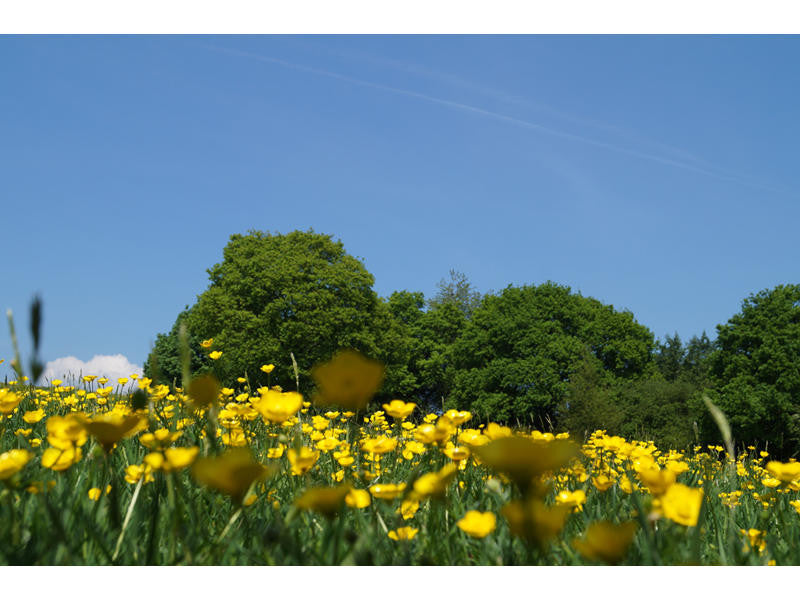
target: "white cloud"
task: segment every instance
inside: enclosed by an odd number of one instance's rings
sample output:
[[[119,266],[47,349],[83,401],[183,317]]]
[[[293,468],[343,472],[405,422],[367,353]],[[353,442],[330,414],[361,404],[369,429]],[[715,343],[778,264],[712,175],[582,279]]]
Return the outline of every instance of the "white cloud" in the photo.
[[[75,383],[80,375],[95,375],[99,377],[106,377],[115,382],[116,378],[129,377],[132,373],[142,374],[142,367],[132,363],[122,354],[114,355],[96,355],[90,360],[85,362],[73,356],[59,358],[48,362],[40,382],[55,379],[61,379],[67,382]]]

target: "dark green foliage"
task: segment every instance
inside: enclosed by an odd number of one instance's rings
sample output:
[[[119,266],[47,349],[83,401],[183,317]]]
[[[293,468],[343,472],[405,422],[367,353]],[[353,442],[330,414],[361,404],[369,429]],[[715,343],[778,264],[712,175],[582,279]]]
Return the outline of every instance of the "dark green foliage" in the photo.
[[[213,371],[226,384],[246,374],[253,384],[267,383],[267,376],[260,372],[261,365],[271,363],[276,367],[268,380],[292,390],[295,385],[290,353],[294,353],[299,366],[301,386],[310,384],[310,370],[315,364],[325,361],[339,348],[353,348],[388,365],[384,391],[400,393],[413,391],[416,382],[408,369],[410,349],[402,323],[397,322],[372,289],[374,279],[361,262],[345,252],[344,246],[327,235],[297,231],[284,235],[253,231],[246,235],[233,235],[223,252],[223,261],[208,270],[210,284],[184,316],[193,341],[214,338],[213,349],[223,351],[222,357],[212,363]],[[168,377],[181,372],[177,347],[177,328],[168,335],[160,338],[156,345],[159,367]]]
[[[630,439],[651,440],[661,447],[685,449],[694,443],[693,414],[690,410],[690,400],[697,387],[684,380],[666,381],[659,373],[633,380],[612,378],[603,373],[598,360],[587,352],[572,377],[560,414],[559,426],[582,439],[597,429],[604,429],[611,435],[621,435]]]
[[[620,434],[631,439],[653,440],[658,446],[687,450],[695,443],[693,424],[694,413],[691,409],[690,400],[696,389],[691,383],[684,381],[668,381],[656,377],[623,384],[619,382],[616,386],[615,395],[618,400],[618,405],[625,415],[625,419],[619,429]]]
[[[158,334],[154,347],[147,359],[143,368],[144,375],[158,383],[182,385],[182,369],[179,336],[179,330],[181,323],[186,321],[188,314],[188,308],[179,314],[173,326],[168,334]],[[201,337],[188,331],[188,338],[190,357],[190,370],[194,375],[211,371],[212,362],[207,356],[207,352],[200,345]]]
[[[465,274],[452,268],[449,273],[449,281],[444,279],[440,280],[437,293],[429,302],[430,308],[436,308],[445,304],[452,304],[459,308],[467,319],[471,318],[472,314],[480,305],[483,296],[476,290],[475,290]]]
[[[574,435],[579,439],[584,439],[596,429],[605,429],[612,435],[621,431],[626,420],[630,420],[631,415],[624,411],[602,368],[599,360],[586,348],[576,369],[572,374],[567,392],[559,408],[559,426]]]
[[[676,333],[672,336],[667,335],[664,342],[657,343],[657,349],[654,358],[656,365],[661,373],[667,381],[675,381],[680,376],[686,352],[678,334]]]
[[[677,333],[672,336],[666,336],[665,341],[657,343],[656,353],[654,355],[654,360],[661,374],[667,381],[672,382],[679,380],[689,382],[701,389],[707,383],[709,363],[709,358],[714,348],[714,344],[708,337],[704,331],[700,337],[693,336],[687,344],[682,343]]]
[[[742,310],[723,325],[718,326],[717,349],[711,354],[709,376],[715,390],[708,395],[727,416],[731,424],[735,440],[740,443],[767,442],[780,453],[788,454],[800,451],[800,285],[782,285],[752,295],[743,301]],[[718,437],[709,418],[703,418],[702,423],[704,435]]]
[[[393,293],[389,298],[387,304],[396,321],[405,327],[405,342],[409,351],[408,371],[415,377],[416,385],[411,395],[427,409],[441,406],[451,389],[454,373],[452,354],[452,346],[463,330],[467,320],[462,306],[454,302],[446,302],[434,303],[427,311],[423,310],[425,305],[423,293],[402,291]]]
[[[452,347],[455,372],[453,389],[448,404],[463,409],[468,408],[483,418],[545,426],[552,424],[556,418],[556,408],[566,395],[572,374],[576,371],[586,348],[597,360],[603,371],[613,378],[634,378],[652,368],[653,335],[647,328],[637,323],[630,312],[619,312],[597,300],[572,293],[569,288],[550,282],[538,286],[508,287],[498,296],[487,296]]]

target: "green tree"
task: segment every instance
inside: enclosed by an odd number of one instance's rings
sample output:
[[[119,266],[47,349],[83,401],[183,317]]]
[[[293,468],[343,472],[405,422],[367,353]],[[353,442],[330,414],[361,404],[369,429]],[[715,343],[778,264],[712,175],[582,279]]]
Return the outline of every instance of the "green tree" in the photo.
[[[166,334],[158,334],[153,348],[143,366],[143,372],[145,376],[159,383],[182,385],[182,368],[179,330],[181,323],[185,323],[189,312],[188,307],[178,315],[172,329]],[[212,362],[207,355],[200,345],[201,339],[198,335],[192,333],[187,329],[187,340],[190,351],[190,371],[195,374],[212,371]]]
[[[686,351],[681,341],[677,331],[673,336],[665,335],[665,342],[657,342],[656,352],[654,358],[656,365],[663,376],[668,381],[675,381],[680,376],[685,357]]]
[[[480,305],[483,296],[472,286],[465,274],[452,268],[449,273],[449,280],[441,279],[437,286],[437,292],[435,296],[429,300],[429,307],[434,309],[445,304],[451,304],[459,308],[467,319],[471,318],[472,314]]]
[[[508,287],[498,296],[488,295],[473,315],[453,348],[455,373],[453,388],[448,401],[449,406],[470,410],[485,418],[546,426],[557,421],[556,409],[565,397],[572,376],[580,364],[585,348],[596,358],[605,376],[616,378],[635,378],[654,368],[652,363],[653,335],[647,328],[637,323],[630,312],[620,312],[594,299],[571,293],[570,288],[548,282],[539,286]]]
[[[425,302],[422,292],[394,292],[387,301],[394,318],[406,327],[405,333],[409,351],[408,372],[413,375],[416,385],[411,395],[427,410],[442,407],[443,399],[449,395],[454,375],[454,367],[452,353],[453,344],[460,335],[467,321],[463,307],[454,302],[441,302],[430,304],[428,310],[424,310]]]
[[[341,242],[311,231],[280,234],[251,231],[246,235],[234,234],[223,251],[223,260],[208,270],[210,284],[187,312],[185,320],[192,335],[200,339],[214,338],[213,348],[224,352],[212,367],[223,382],[231,383],[246,373],[253,383],[266,383],[266,376],[259,371],[261,365],[272,362],[276,367],[270,377],[271,382],[293,390],[295,384],[290,353],[295,355],[300,370],[302,391],[309,393],[310,370],[315,364],[327,360],[339,348],[352,348],[387,363],[386,393],[413,389],[415,383],[403,365],[405,348],[403,328],[372,289],[374,279],[361,262],[346,252]]]
[[[780,453],[787,454],[800,451],[800,285],[780,285],[752,295],[743,301],[741,310],[724,324],[717,326],[716,350],[711,354],[709,361],[709,377],[714,389],[708,392],[712,399],[725,413],[731,424],[735,440],[744,443],[768,443]],[[714,424],[708,416],[701,418],[704,436],[718,438]]]

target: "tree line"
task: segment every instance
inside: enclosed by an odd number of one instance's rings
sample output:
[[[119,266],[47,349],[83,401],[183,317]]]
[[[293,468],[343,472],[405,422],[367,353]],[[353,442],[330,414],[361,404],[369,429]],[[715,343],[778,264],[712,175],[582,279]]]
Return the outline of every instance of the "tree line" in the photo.
[[[718,442],[720,436],[701,398],[706,395],[727,414],[737,443],[767,445],[778,454],[789,455],[800,449],[800,285],[783,285],[751,295],[743,301],[741,311],[719,326],[714,341],[704,332],[685,342],[675,334],[660,341],[628,311],[622,311],[551,281],[537,285],[510,286],[497,293],[479,294],[463,274],[452,270],[431,299],[416,291],[398,291],[383,299],[373,290],[374,280],[361,261],[346,252],[341,242],[312,231],[275,234],[257,231],[233,235],[223,251],[223,260],[209,269],[209,287],[181,312],[170,332],[159,334],[144,367],[145,375],[163,383],[181,382],[180,326],[186,326],[192,373],[214,372],[225,385],[235,386],[237,378],[246,376],[252,385],[278,385],[293,390],[295,377],[291,354],[296,358],[302,393],[311,394],[310,369],[342,348],[352,348],[385,364],[386,376],[375,403],[397,398],[416,401],[425,410],[468,409],[482,420],[569,431],[579,436],[601,427],[611,434],[642,438],[675,448]],[[200,342],[210,339],[222,355],[214,361]],[[276,365],[268,376],[259,369],[264,364]]]

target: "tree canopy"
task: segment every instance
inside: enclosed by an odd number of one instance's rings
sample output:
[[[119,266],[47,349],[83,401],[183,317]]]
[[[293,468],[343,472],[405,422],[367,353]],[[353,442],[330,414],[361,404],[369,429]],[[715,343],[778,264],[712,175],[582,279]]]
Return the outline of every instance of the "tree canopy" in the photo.
[[[183,317],[194,340],[213,338],[213,348],[223,352],[213,366],[217,375],[226,382],[246,374],[253,379],[265,378],[259,370],[261,365],[269,363],[276,367],[271,376],[271,383],[294,387],[294,378],[290,353],[296,357],[301,374],[307,376],[312,366],[328,359],[339,348],[352,348],[392,365],[392,357],[382,351],[380,341],[393,333],[390,314],[383,308],[372,288],[374,279],[361,262],[346,252],[341,242],[310,230],[306,232],[295,231],[284,235],[253,231],[245,235],[232,235],[223,252],[223,260],[208,270],[210,284]],[[171,365],[169,352],[170,345],[164,341],[155,348],[159,365]],[[386,377],[390,385],[397,384],[396,377]]]
[[[587,350],[597,361],[605,377],[632,378],[643,374],[652,364],[653,335],[647,328],[637,323],[630,312],[619,312],[595,299],[572,293],[569,287],[548,282],[539,286],[508,287],[498,296],[487,296],[453,346],[455,374],[450,404],[459,408],[469,408],[485,418],[507,421],[516,420],[541,426],[557,421],[556,408],[565,395],[571,376],[578,368]]]
[[[727,323],[717,326],[717,348],[709,357],[709,375],[714,388],[708,392],[713,400],[726,414],[731,424],[734,437],[741,442],[766,442],[783,453],[800,449],[800,285],[780,285],[751,295],[743,301],[741,311],[729,319]],[[702,420],[706,435],[715,435],[713,422],[706,418]]]

